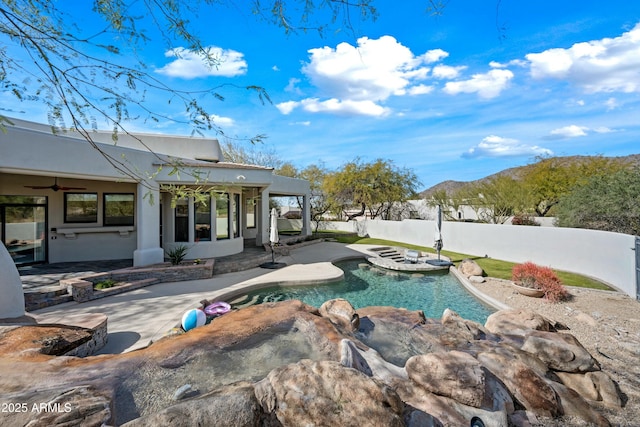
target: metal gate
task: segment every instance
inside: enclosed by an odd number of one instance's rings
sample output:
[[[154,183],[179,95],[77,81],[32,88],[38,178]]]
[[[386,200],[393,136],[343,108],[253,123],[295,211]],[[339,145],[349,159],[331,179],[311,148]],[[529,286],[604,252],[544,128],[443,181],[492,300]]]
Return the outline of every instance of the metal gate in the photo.
[[[636,269],[636,299],[640,301],[640,237],[636,237],[635,247]]]

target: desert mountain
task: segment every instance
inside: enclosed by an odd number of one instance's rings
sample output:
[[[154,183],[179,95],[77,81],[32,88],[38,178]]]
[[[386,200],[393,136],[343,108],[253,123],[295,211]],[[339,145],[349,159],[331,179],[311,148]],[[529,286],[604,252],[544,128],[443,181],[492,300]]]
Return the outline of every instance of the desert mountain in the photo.
[[[481,182],[492,178],[496,176],[507,175],[517,178],[529,165],[524,166],[509,168],[504,170],[480,179],[472,181],[458,181],[448,180],[437,184],[419,193],[420,198],[427,198],[437,191],[444,190],[449,194],[467,185]],[[629,163],[636,166],[640,166],[640,154],[633,154],[633,155],[614,157],[604,157],[611,159]],[[577,162],[586,158],[594,157],[596,156],[567,156],[565,157],[556,157],[556,158],[568,163],[573,162]]]

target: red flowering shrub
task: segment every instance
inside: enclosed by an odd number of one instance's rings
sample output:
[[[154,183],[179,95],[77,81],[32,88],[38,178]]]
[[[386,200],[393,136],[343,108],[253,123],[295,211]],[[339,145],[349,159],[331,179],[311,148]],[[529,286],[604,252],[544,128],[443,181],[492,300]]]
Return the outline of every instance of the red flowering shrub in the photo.
[[[560,280],[550,267],[541,267],[531,262],[527,262],[513,267],[512,272],[512,279],[517,285],[534,289],[539,289],[544,291],[544,298],[552,302],[557,302],[565,300],[569,295],[567,291]]]
[[[535,226],[539,226],[540,224],[539,223],[535,221],[535,219],[532,215],[524,213],[519,213],[514,216],[511,221],[512,225],[520,225]]]

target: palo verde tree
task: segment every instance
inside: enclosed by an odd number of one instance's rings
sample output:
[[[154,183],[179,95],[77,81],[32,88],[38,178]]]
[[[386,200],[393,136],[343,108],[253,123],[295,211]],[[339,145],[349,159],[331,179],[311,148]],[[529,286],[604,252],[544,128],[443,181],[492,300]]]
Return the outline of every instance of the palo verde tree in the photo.
[[[480,221],[495,224],[502,224],[511,216],[516,214],[525,212],[530,203],[530,196],[524,187],[522,182],[508,175],[503,174],[493,176],[487,179],[470,184],[457,191],[453,197],[459,205],[469,205],[475,212]]]
[[[328,195],[324,190],[323,186],[325,179],[329,173],[325,165],[322,163],[309,165],[298,173],[297,177],[307,180],[310,184],[310,197],[309,202],[310,218],[314,225],[314,232],[317,232],[320,225],[324,217],[330,210],[331,206]],[[302,209],[302,199],[298,197],[298,203]]]
[[[363,163],[359,158],[344,165],[341,170],[328,175],[324,182],[324,190],[327,194],[333,211],[343,213],[349,220],[364,215],[367,210],[371,218],[393,219],[394,212],[403,204],[416,195],[416,188],[420,184],[414,172],[409,169],[396,167],[391,161],[379,159],[372,163]],[[347,213],[355,209],[359,210],[354,213]]]
[[[448,221],[458,221],[457,213],[464,202],[460,197],[455,196],[453,192],[449,192],[445,189],[440,189],[433,192],[430,197],[426,201],[427,205],[433,208],[437,206],[441,206],[444,219]]]
[[[590,156],[586,157],[541,157],[537,159],[536,163],[529,165],[523,169],[520,178],[524,184],[524,188],[532,198],[532,207],[538,216],[546,216],[554,206],[558,204],[564,196],[568,195],[575,186],[583,184],[594,176],[603,176],[615,173],[627,167],[626,164],[617,160],[600,156]]]

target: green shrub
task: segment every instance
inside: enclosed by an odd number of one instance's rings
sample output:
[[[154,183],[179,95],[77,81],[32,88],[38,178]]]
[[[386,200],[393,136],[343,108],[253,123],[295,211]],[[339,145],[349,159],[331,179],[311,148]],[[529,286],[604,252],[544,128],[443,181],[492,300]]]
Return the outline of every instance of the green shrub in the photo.
[[[94,288],[99,290],[104,289],[110,288],[115,286],[117,282],[114,280],[110,279],[106,279],[99,282],[94,285]]]
[[[559,302],[567,299],[569,294],[556,274],[551,268],[539,266],[531,262],[515,265],[512,270],[512,279],[516,284],[520,286],[544,291],[544,298],[551,302]]]
[[[179,265],[185,258],[187,254],[189,248],[184,245],[179,245],[168,251],[165,251],[172,265]]]

